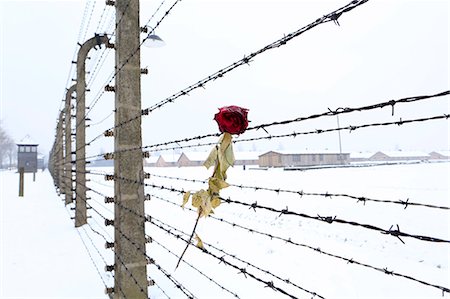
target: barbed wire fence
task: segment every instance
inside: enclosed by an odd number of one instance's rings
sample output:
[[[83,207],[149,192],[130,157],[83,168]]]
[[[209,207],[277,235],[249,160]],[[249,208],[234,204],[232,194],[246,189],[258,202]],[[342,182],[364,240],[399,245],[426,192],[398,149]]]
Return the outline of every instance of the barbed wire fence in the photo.
[[[337,290],[329,290],[325,285],[343,271],[362,273],[356,283],[363,281],[364,273],[377,284],[381,283],[379,273],[388,278],[382,281],[393,286],[415,285],[448,295],[450,290],[445,283],[433,281],[410,264],[405,268],[398,260],[388,259],[383,265],[348,246],[335,246],[317,238],[317,234],[335,233],[345,240],[363,235],[374,245],[386,244],[396,251],[419,246],[436,246],[445,252],[450,244],[446,236],[438,232],[416,232],[417,226],[409,227],[401,213],[429,213],[438,217],[448,217],[449,206],[437,200],[435,204],[422,200],[384,198],[362,194],[309,190],[296,183],[276,186],[262,182],[246,183],[230,183],[216,215],[210,215],[205,221],[208,225],[198,230],[204,239],[200,248],[190,240],[188,231],[197,211],[182,205],[182,195],[188,191],[207,187],[208,181],[194,170],[186,176],[174,173],[173,169],[144,168],[143,161],[156,152],[203,148],[216,145],[220,133],[211,133],[143,145],[141,139],[141,122],[143,117],[162,110],[167,104],[176,103],[196,89],[204,88],[244,65],[250,65],[260,54],[285,46],[288,42],[321,25],[331,22],[338,24],[338,19],[369,1],[356,0],[261,48],[149,107],[141,110],[140,93],[131,95],[139,101],[136,109],[124,111],[118,103],[125,94],[120,78],[129,76],[130,65],[138,66],[139,74],[133,80],[146,72],[140,68],[139,51],[145,40],[139,40],[139,35],[162,10],[167,0],[162,1],[145,25],[140,27],[135,11],[138,0],[107,1],[96,24],[91,20],[95,6],[86,5],[79,35],[86,37],[90,24],[98,31],[111,32],[112,16],[108,17],[111,5],[116,7],[116,25],[112,33],[107,34],[109,46],[96,55],[86,84],[76,96],[75,107],[96,79],[112,49],[122,54],[114,70],[92,99],[84,114],[76,116],[76,122],[67,122],[73,117],[72,94],[65,95],[66,108],[61,111],[50,159],[50,169],[58,192],[76,198],[75,204],[66,198],[67,211],[75,223],[82,223],[77,230],[109,298],[150,298],[157,295],[166,298],[208,298],[212,296],[224,298],[288,297],[293,298],[327,298],[342,294]],[[450,115],[444,111],[438,115],[427,115],[415,118],[306,130],[283,129],[303,122],[341,115],[391,108],[393,117],[397,106],[426,102],[449,101],[450,90],[433,94],[414,96],[357,107],[341,107],[316,114],[258,124],[248,128],[254,137],[237,138],[232,142],[264,142],[279,139],[383,127],[409,125],[448,120]],[[363,218],[351,219],[325,207],[347,206],[355,203],[358,209],[373,209],[374,213],[399,208],[392,219]],[[106,116],[87,125],[88,115],[107,92],[115,92],[116,105]],[[86,138],[72,147],[70,142],[80,126],[91,129],[115,115],[115,124],[86,142]],[[114,138],[114,152],[79,156],[79,151],[104,138]],[[120,38],[125,26],[131,26],[134,33],[134,42],[124,50]],[[150,35],[165,20],[180,1],[174,0],[152,28]],[[181,250],[186,245],[193,247],[182,261],[183,267],[174,272],[175,262],[181,258]],[[114,161],[114,169],[96,167],[96,162]],[[87,170],[72,167],[81,161],[88,165]],[[281,128],[281,134],[268,133],[271,127]],[[322,268],[328,263],[337,269]],[[295,268],[305,266],[306,270],[300,272]]]

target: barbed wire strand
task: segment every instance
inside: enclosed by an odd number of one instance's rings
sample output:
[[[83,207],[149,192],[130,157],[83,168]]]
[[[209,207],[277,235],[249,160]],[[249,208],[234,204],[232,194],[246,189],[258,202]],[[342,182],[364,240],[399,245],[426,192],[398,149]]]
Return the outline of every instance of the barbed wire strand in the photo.
[[[94,12],[97,1],[92,1],[90,2],[94,2],[93,3],[90,14],[89,15],[89,16],[86,27],[84,34],[82,38],[82,40],[85,40],[85,38],[87,34],[89,28],[93,13]]]

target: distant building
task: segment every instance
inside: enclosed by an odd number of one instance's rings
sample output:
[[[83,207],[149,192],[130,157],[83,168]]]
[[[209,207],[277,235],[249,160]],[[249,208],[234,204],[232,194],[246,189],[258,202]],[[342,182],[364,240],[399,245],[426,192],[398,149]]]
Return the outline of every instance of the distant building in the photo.
[[[44,169],[45,165],[44,156],[45,155],[39,154],[37,156],[37,168],[40,169]]]
[[[178,160],[181,155],[179,154],[173,153],[175,154],[166,154],[160,155],[155,164],[156,167],[174,167],[178,166],[177,164]]]
[[[424,152],[416,151],[379,151],[374,154],[370,159],[370,161],[421,161],[430,159],[430,155]]]
[[[353,152],[355,153],[350,153],[350,162],[363,162],[370,161],[372,157],[374,154],[374,152]]]
[[[155,167],[156,165],[157,159],[158,161],[159,156],[150,156],[150,157],[145,159],[144,162],[144,166],[147,167]]]
[[[37,154],[37,150],[38,144],[34,141],[27,134],[27,136],[18,143],[17,142],[18,150],[18,159],[17,166],[19,171],[21,167],[24,168],[24,172],[33,172],[33,173],[37,172],[38,163]]]
[[[325,151],[320,151],[314,152],[310,151],[298,152],[270,151],[259,156],[259,167],[292,167],[305,166],[328,165],[342,165],[349,164],[350,158],[350,153],[340,153]]]
[[[450,158],[450,151],[434,151],[430,153],[429,152],[430,159],[447,160],[449,160]]]
[[[102,157],[102,158],[95,160],[90,161],[90,167],[114,167],[114,160],[110,159],[106,160]]]
[[[234,153],[235,157],[235,165],[259,165],[259,156],[262,154],[259,152],[253,152],[249,151],[251,152],[236,152]]]
[[[196,166],[202,166],[204,162],[208,157],[210,152],[183,152],[180,156],[177,162],[179,167]]]

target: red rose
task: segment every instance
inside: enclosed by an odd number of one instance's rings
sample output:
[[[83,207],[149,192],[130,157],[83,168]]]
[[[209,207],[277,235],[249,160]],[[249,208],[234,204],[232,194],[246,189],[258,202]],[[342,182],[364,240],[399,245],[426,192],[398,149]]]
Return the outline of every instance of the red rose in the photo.
[[[247,120],[248,109],[243,108],[236,106],[228,106],[219,108],[219,112],[215,115],[214,119],[219,124],[219,129],[222,133],[225,132],[232,134],[240,134],[244,132],[248,126],[248,118]]]

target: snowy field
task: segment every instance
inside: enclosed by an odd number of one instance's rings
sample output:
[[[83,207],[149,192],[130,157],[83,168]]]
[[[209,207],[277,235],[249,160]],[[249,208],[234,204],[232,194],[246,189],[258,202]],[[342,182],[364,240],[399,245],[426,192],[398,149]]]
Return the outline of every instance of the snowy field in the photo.
[[[152,198],[146,204],[146,213],[154,218],[146,224],[146,233],[153,238],[153,243],[147,245],[147,253],[164,272],[153,265],[148,265],[148,273],[157,285],[148,288],[151,298],[188,298],[166,275],[198,298],[290,298],[284,292],[296,298],[312,298],[314,293],[324,298],[450,298],[438,288],[405,278],[384,273],[384,269],[438,286],[450,288],[450,244],[423,241],[407,237],[398,238],[360,227],[337,223],[328,223],[293,215],[286,215],[231,203],[223,203],[216,209],[214,218],[201,219],[196,231],[205,243],[205,248],[219,260],[191,246],[179,267],[175,272],[177,260],[186,243],[167,232],[186,238],[183,232],[190,234],[196,218],[195,212],[180,207],[182,196],[177,192],[147,186],[145,190]],[[112,184],[99,175],[90,175],[89,186],[97,192],[89,192],[91,206],[89,224],[79,231],[93,259],[92,263],[69,217],[68,211],[55,193],[48,173],[39,173],[35,184],[28,180],[25,198],[17,198],[17,174],[3,171],[1,191],[2,228],[1,253],[1,298],[107,298],[102,294],[105,286],[113,286],[112,274],[103,271],[104,265],[113,263],[113,252],[104,248],[105,239],[112,241],[113,230],[103,226],[104,218],[112,219],[113,205],[104,203],[100,194],[113,196]],[[228,170],[228,182],[232,184],[315,193],[339,193],[385,200],[406,200],[440,206],[450,206],[450,163],[430,163],[424,164],[311,170],[307,171],[260,170],[238,167]],[[283,192],[230,187],[221,192],[222,197],[249,204],[255,203],[278,210],[284,209],[312,216],[330,216],[363,224],[369,224],[388,230],[398,224],[402,232],[450,240],[449,210],[385,203],[363,202],[343,197],[305,196]],[[211,172],[201,167],[183,168],[145,168],[153,176],[145,183],[180,190],[198,190],[205,187],[205,183],[171,179],[162,177],[167,176],[191,180],[206,180]],[[112,173],[112,168],[95,168],[93,172]],[[226,263],[234,265],[245,272],[236,269]],[[268,286],[270,282],[279,292]]]
[[[86,251],[61,199],[56,194],[49,171],[37,173],[35,183],[31,174],[25,174],[25,188],[24,197],[18,197],[19,175],[11,171],[0,171],[0,298],[55,298],[105,298],[101,281]]]

